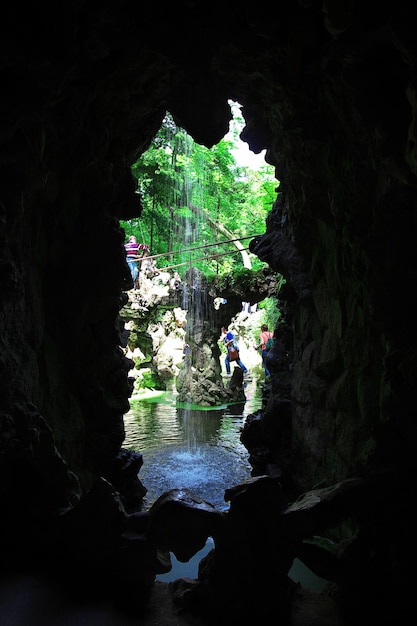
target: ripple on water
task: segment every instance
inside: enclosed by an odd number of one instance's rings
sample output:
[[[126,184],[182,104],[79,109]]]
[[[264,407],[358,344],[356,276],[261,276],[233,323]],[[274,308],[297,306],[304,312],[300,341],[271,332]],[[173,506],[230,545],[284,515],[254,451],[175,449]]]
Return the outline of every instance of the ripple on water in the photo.
[[[185,448],[180,445],[173,445],[151,450],[144,453],[144,463],[140,471],[139,477],[148,490],[144,503],[149,506],[164,492],[176,488],[188,488],[198,496],[212,504],[217,508],[222,509],[226,507],[224,499],[224,490],[249,478],[251,469],[247,457],[247,452],[238,440],[234,450],[220,446],[207,445],[204,449],[201,445],[192,449]]]
[[[124,444],[142,453],[145,461],[138,475],[148,491],[144,500],[145,507],[149,508],[160,495],[173,488],[187,488],[206,501],[214,505],[217,510],[227,510],[229,505],[224,500],[224,490],[250,478],[250,468],[247,451],[240,441],[240,431],[246,416],[257,411],[261,406],[261,394],[254,383],[247,387],[247,402],[242,406],[230,406],[220,411],[187,411],[177,408],[174,394],[161,394],[151,402],[132,402],[132,408],[125,417],[126,438]],[[209,537],[204,548],[186,563],[178,562],[174,554],[170,553],[173,568],[170,572],[157,576],[158,580],[168,582],[182,577],[197,578],[199,562],[214,546],[213,539]],[[299,561],[295,559],[288,576],[315,592],[324,588],[328,581],[318,578]]]
[[[224,502],[224,490],[251,477],[247,451],[240,441],[240,434],[245,416],[261,408],[261,392],[256,390],[256,380],[248,387],[247,402],[241,407],[239,415],[233,415],[227,407],[220,410],[196,410],[190,411],[176,406],[175,394],[168,393],[161,397],[159,401],[132,401],[130,410],[125,417],[125,425],[126,437],[124,446],[142,453],[144,462],[139,474],[140,479],[148,491],[144,500],[145,507],[150,507],[156,499],[166,491],[175,488],[187,488],[222,511],[229,506]]]

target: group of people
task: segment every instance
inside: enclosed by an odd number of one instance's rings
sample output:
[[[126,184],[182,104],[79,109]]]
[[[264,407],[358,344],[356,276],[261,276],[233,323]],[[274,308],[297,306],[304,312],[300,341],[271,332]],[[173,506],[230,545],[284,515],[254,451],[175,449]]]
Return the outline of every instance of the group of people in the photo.
[[[131,235],[125,245],[126,259],[130,269],[133,283],[135,287],[139,272],[137,262],[146,259],[150,254],[149,246],[145,244],[139,244],[135,236]],[[222,327],[222,335],[221,339],[227,347],[225,361],[226,372],[229,376],[231,372],[230,361],[234,361],[243,371],[245,377],[249,374],[248,370],[244,363],[240,360],[239,348],[234,335],[227,327]],[[261,326],[260,340],[259,344],[255,346],[255,350],[261,349],[262,359],[262,363],[266,379],[270,379],[270,372],[266,363],[266,359],[268,352],[267,344],[269,339],[273,339],[273,333],[269,331],[267,324]],[[177,288],[182,281],[179,275],[176,271],[170,285],[173,288]],[[186,354],[185,349],[190,347],[187,345],[184,349],[184,354]]]
[[[126,257],[127,262],[131,273],[132,279],[134,286],[136,286],[136,282],[139,274],[139,270],[137,264],[138,261],[141,261],[150,254],[150,250],[148,245],[143,243],[139,244],[135,236],[131,235],[125,245]]]
[[[230,375],[231,371],[230,364],[231,360],[235,361],[238,366],[243,370],[244,375],[248,375],[248,369],[240,359],[239,348],[234,335],[227,327],[221,327],[222,335],[221,339],[224,343],[227,349],[226,351],[225,364],[227,375]],[[260,337],[259,335],[260,341],[258,345],[254,347],[255,351],[261,349],[262,361],[266,380],[270,378],[270,372],[266,363],[266,358],[269,350],[267,345],[269,340],[274,338],[274,333],[268,330],[268,326],[264,323],[261,327]]]
[[[131,273],[134,289],[138,289],[138,283],[141,277],[151,279],[160,275],[161,271],[157,267],[153,256],[151,255],[149,246],[143,243],[139,244],[134,235],[131,235],[125,245],[126,259]]]
[[[143,243],[139,244],[136,239],[135,235],[130,235],[125,245],[126,259],[131,273],[134,289],[138,288],[138,277],[141,274],[149,278],[160,275],[160,272],[157,268],[154,260],[150,253],[150,249],[148,245]],[[170,285],[172,289],[179,289],[181,282],[181,278],[177,272],[174,272],[174,274],[170,281]]]

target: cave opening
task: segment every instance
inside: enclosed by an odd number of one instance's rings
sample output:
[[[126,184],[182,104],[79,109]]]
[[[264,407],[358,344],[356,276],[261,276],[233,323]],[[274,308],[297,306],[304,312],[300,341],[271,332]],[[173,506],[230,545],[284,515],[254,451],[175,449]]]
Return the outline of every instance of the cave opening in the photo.
[[[265,163],[263,151],[256,155],[256,160],[248,159],[247,153],[254,154],[249,148],[246,143],[242,142],[238,136],[240,135],[244,126],[244,121],[241,115],[241,105],[237,102],[230,100],[228,101],[233,113],[233,121],[234,126],[230,128],[228,135],[230,136],[226,144],[228,150],[233,159],[244,159],[244,163],[242,166],[242,160],[236,171],[239,177],[242,176],[242,167],[245,177],[248,170],[256,171],[261,168],[268,172],[268,177],[274,181],[272,184],[276,185],[276,180],[273,174],[273,168]],[[139,230],[143,240],[143,232],[152,232],[154,226],[148,227],[142,227],[143,217],[146,213],[146,210],[153,211],[155,206],[155,196],[152,196],[152,190],[139,183],[138,190],[140,192],[143,210],[135,224],[137,230]],[[271,188],[270,186],[269,195],[269,206],[264,205],[262,210],[264,211],[262,221],[265,222],[267,213],[272,204]],[[134,220],[130,220],[122,223],[129,235],[133,232],[132,227]],[[159,136],[157,144],[159,154],[167,149],[160,136]],[[151,199],[149,206],[143,207],[144,202],[143,197],[148,191]],[[185,195],[180,192],[179,193],[181,200],[189,201],[189,194],[188,191]],[[239,156],[240,152],[239,145],[245,145],[245,155],[242,157]],[[175,133],[175,125],[171,117],[165,124],[174,128],[174,135]],[[172,214],[174,209],[170,204],[170,213],[169,217],[172,223],[173,218]],[[194,140],[186,137],[184,143],[188,144]],[[265,224],[260,223],[258,229],[254,229],[261,232],[261,225],[264,230]],[[181,245],[181,241],[177,236],[175,239],[176,243]],[[196,242],[194,241],[186,243],[186,248]],[[165,253],[158,254],[157,250],[156,254],[151,256],[160,257]],[[227,233],[231,236],[234,235],[243,234],[234,232],[232,233]],[[133,165],[132,168],[134,174],[137,166]],[[171,246],[172,243],[171,238],[167,245]],[[260,319],[258,326],[260,327],[262,323],[262,319]],[[171,150],[171,156],[175,150]],[[238,309],[233,313],[239,313]],[[246,265],[245,259],[243,259],[244,264]],[[180,263],[171,266],[181,265]],[[165,269],[162,265],[162,272]],[[265,298],[260,298],[261,302]],[[218,265],[216,270],[218,274]],[[248,266],[251,267],[250,261]],[[180,129],[181,133],[184,129]],[[188,188],[188,184],[184,185]],[[177,210],[181,210],[180,206]],[[245,239],[249,239],[247,235]],[[211,246],[215,244],[207,244]],[[172,269],[170,265],[168,269]],[[246,303],[242,302],[243,306]],[[206,151],[208,149],[202,148]],[[151,248],[153,247],[151,241]],[[264,263],[263,266],[268,265]],[[254,234],[252,229],[252,235]]]

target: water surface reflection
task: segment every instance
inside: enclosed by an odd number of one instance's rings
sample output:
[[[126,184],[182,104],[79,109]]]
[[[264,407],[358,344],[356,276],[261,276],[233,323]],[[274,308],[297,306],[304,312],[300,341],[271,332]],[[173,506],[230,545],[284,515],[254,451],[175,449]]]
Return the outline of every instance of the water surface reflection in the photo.
[[[206,409],[191,409],[183,405],[178,406],[175,388],[147,399],[131,399],[131,410],[125,416],[126,437],[124,446],[142,453],[144,461],[139,477],[148,491],[144,500],[146,509],[164,492],[172,488],[187,488],[219,509],[227,509],[228,505],[224,500],[224,490],[250,477],[250,468],[247,449],[240,443],[240,431],[247,415],[261,408],[261,389],[257,387],[257,381],[247,382],[245,387],[246,403]]]
[[[190,410],[177,406],[175,390],[162,393],[146,400],[131,400],[131,409],[125,416],[126,439],[124,445],[142,453],[145,461],[138,475],[148,491],[144,502],[147,509],[165,491],[177,487],[187,487],[203,499],[211,503],[219,510],[227,510],[229,505],[224,500],[224,490],[250,477],[250,468],[247,451],[240,441],[240,431],[247,415],[261,408],[261,390],[254,381],[246,384],[245,391],[247,401],[243,404],[207,410]],[[186,563],[179,562],[174,554],[170,554],[173,567],[171,571],[157,576],[157,580],[169,582],[182,577],[197,578],[199,562],[214,546],[213,539],[209,537],[204,548]],[[318,578],[296,558],[288,576],[313,591],[320,591],[328,581]]]

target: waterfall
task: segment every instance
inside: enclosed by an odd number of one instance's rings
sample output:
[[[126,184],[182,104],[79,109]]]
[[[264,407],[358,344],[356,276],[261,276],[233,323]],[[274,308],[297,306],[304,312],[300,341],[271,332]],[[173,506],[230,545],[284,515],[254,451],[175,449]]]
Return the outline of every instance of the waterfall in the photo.
[[[173,237],[174,241],[181,244],[184,251],[176,255],[177,265],[187,268],[183,270],[182,289],[182,307],[186,314],[185,341],[187,348],[180,373],[177,379],[177,387],[181,401],[197,403],[203,399],[204,380],[211,376],[215,365],[213,357],[213,332],[214,306],[213,299],[209,295],[201,273],[193,264],[193,248],[197,249],[201,238],[200,227],[207,219],[197,207],[204,207],[204,186],[199,177],[204,170],[203,153],[199,159],[199,175],[193,166],[192,152],[196,149],[194,141],[180,129],[175,137],[176,145],[173,158],[178,162],[178,171],[182,174],[176,178],[173,193],[176,219]],[[217,373],[221,384],[220,368]],[[206,399],[204,404],[210,401]]]

